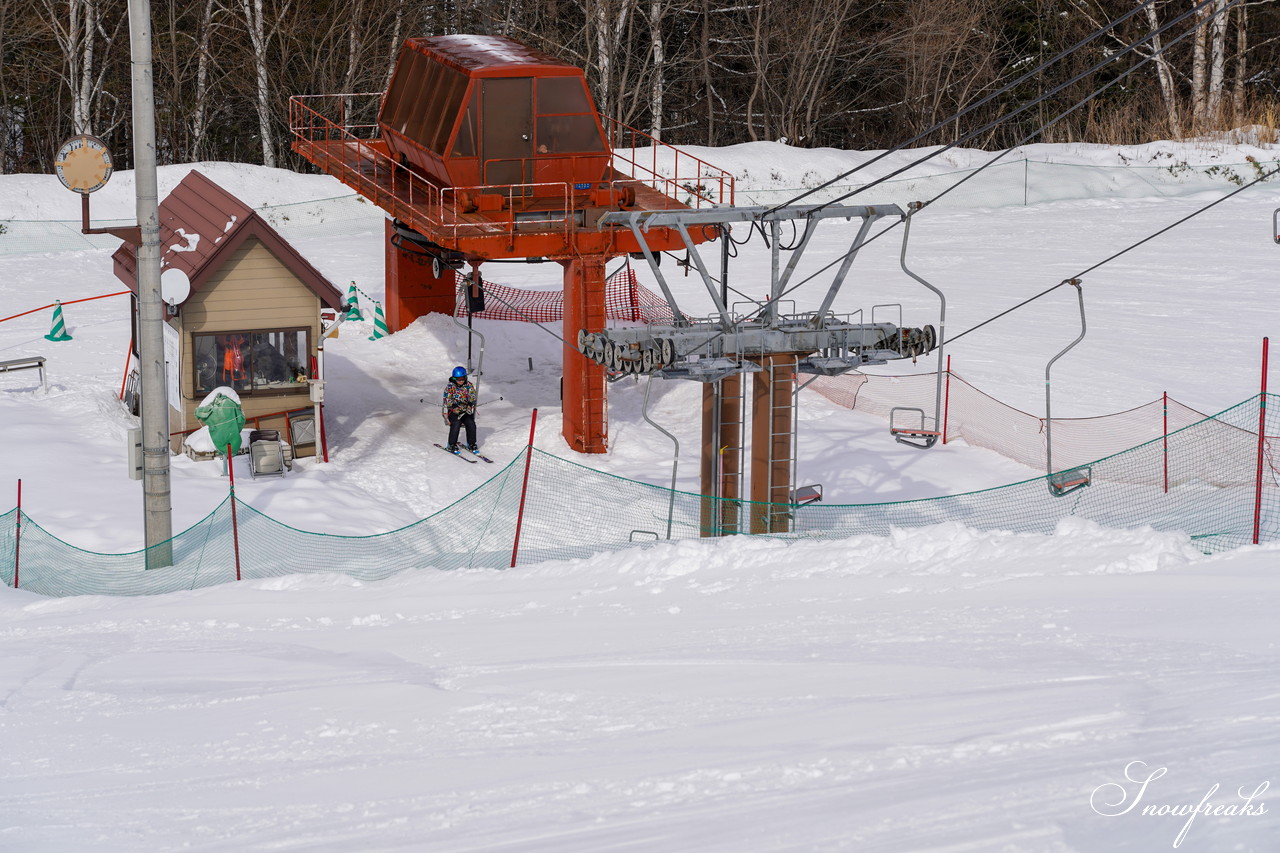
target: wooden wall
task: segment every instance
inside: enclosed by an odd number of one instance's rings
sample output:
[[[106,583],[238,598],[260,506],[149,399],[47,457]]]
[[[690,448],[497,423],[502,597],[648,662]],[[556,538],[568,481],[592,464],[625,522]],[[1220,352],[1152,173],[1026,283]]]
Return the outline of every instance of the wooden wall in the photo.
[[[193,334],[228,332],[246,332],[296,328],[310,328],[311,355],[315,355],[321,326],[319,298],[257,239],[251,237],[181,308],[178,321],[182,335],[182,367],[181,372],[183,412],[171,411],[171,432],[200,427],[193,413],[204,394],[196,396],[192,339]],[[246,394],[241,397],[244,414],[250,422],[255,415],[309,407],[311,403],[303,385],[300,391],[281,394]],[[264,428],[278,428],[287,440],[283,422],[263,424]],[[173,449],[180,449],[181,437],[177,435]],[[309,455],[313,450],[305,447],[299,455]]]

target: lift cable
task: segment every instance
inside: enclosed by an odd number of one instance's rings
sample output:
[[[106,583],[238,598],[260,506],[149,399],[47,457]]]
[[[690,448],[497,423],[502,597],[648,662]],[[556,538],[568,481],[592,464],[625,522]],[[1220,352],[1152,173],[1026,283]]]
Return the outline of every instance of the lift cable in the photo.
[[[774,208],[791,205],[821,190],[829,187],[888,156],[913,144],[984,105],[1034,76],[1059,60],[1079,50],[1089,42],[1129,19],[1152,4],[1155,0],[1148,0],[1127,13],[1099,28],[1093,33],[1010,83],[950,117],[939,122],[928,129],[816,187],[810,189]],[[1035,106],[1064,87],[1058,87],[976,131],[971,132],[941,148],[836,200],[841,200],[893,177],[989,130],[997,124]],[[1119,54],[1112,55],[1086,72],[1086,75],[1124,54],[1155,38],[1215,0],[1203,0],[1189,11],[1169,22]],[[1239,0],[1231,0],[1231,6]],[[1068,83],[1078,81],[1079,76]]]
[[[1103,259],[1068,278],[1044,290],[960,333],[943,342],[943,345],[949,344],[1042,297],[1062,286],[1073,282],[1128,253],[1195,217],[1224,202],[1247,189],[1280,173],[1280,165],[1223,196],[1193,211],[1185,216]]]
[[[1120,58],[1135,51],[1207,6],[1221,0],[1202,0],[1182,14],[1119,51],[1098,62],[1029,102],[1018,107],[1006,115],[1001,116],[922,157],[836,198],[819,205],[818,210],[839,203],[889,180],[963,143],[982,135],[1005,121],[1026,111]],[[1224,4],[1206,17],[1206,22],[1240,4],[1243,0],[1228,0]],[[1199,29],[1200,24],[1173,40],[1170,44]],[[1152,58],[1148,56],[1141,59],[1138,65],[1144,64]],[[1037,134],[1048,125],[1042,125]]]
[[[1064,49],[1055,55],[1011,82],[951,116],[938,122],[910,139],[898,144],[850,170],[815,187],[778,206],[783,207],[794,204],[818,191],[825,189],[890,155],[910,146],[949,125],[1034,77],[1062,59],[1072,55],[1090,42],[1142,12],[1159,0],[1147,0],[1125,14],[1107,23],[1073,45]]]
[[[1021,139],[1016,145],[1006,149],[932,198],[923,203],[922,208],[931,205],[969,181],[1013,151],[1035,138],[1052,126],[1105,92],[1109,88],[1119,83],[1150,61],[1151,57],[1143,57],[1121,74],[1096,89]],[[779,300],[843,261],[853,250],[843,254],[805,278],[792,285],[777,296]],[[864,248],[901,224],[902,220],[897,220],[863,242],[857,250]],[[1173,38],[1165,45],[1166,49],[1193,34],[1194,28]],[[1229,0],[1227,8],[1241,1]],[[770,300],[766,300],[762,310],[768,307]],[[1234,192],[1224,198],[1229,198]]]

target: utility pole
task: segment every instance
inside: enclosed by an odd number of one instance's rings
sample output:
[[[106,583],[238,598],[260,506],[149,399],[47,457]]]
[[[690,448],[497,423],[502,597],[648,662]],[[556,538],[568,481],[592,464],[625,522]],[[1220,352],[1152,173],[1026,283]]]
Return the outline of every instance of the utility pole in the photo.
[[[136,254],[137,268],[143,462],[144,521],[147,569],[172,565],[172,537],[169,421],[163,327],[164,309],[161,293],[161,262],[159,240],[158,194],[150,0],[129,0],[128,9],[131,39],[133,148],[136,188],[136,218],[142,236]]]

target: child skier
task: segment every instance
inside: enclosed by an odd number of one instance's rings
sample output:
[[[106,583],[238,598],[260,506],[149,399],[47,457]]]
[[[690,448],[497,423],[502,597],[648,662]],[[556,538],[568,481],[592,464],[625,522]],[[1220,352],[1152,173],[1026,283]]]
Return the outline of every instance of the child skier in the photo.
[[[456,453],[459,449],[457,444],[460,430],[465,427],[467,440],[467,449],[473,452],[477,451],[475,414],[477,397],[476,388],[468,379],[465,367],[459,366],[454,368],[444,390],[443,399],[443,412],[444,418],[449,427],[447,450]]]

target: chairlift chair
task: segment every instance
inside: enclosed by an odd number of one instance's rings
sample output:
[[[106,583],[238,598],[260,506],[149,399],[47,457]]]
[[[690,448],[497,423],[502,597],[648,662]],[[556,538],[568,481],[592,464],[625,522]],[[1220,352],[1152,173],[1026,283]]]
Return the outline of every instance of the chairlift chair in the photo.
[[[893,407],[890,412],[890,432],[897,442],[921,449],[927,449],[933,446],[941,435],[939,430],[926,428],[926,416],[923,409],[915,407]],[[914,426],[903,425],[897,418],[898,413],[914,412],[919,415]]]
[[[792,505],[801,506],[821,502],[823,498],[823,488],[821,484],[812,484],[801,486],[793,490],[790,496]]]
[[[1091,467],[1086,466],[1078,468],[1066,470],[1049,475],[1047,479],[1049,490],[1054,497],[1062,497],[1087,486],[1091,485]]]
[[[249,458],[251,475],[255,479],[259,476],[284,476],[286,470],[283,447],[278,430],[252,430],[249,435]]]

